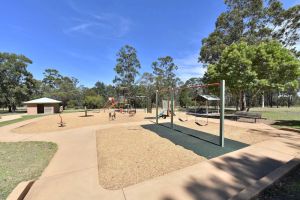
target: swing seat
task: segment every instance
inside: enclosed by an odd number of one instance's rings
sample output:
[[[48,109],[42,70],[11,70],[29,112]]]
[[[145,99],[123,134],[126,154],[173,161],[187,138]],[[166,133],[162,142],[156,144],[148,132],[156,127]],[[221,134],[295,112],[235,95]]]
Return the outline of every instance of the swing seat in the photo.
[[[184,122],[186,122],[188,120],[184,120],[180,118],[179,119],[178,117],[179,121]]]
[[[165,111],[163,111],[158,115],[159,119],[161,116],[163,119],[167,119],[165,118],[169,116],[165,114]]]
[[[195,124],[199,126],[204,126],[209,125],[207,123],[203,125],[196,121]]]
[[[202,126],[199,122],[195,122],[196,125],[201,126]]]

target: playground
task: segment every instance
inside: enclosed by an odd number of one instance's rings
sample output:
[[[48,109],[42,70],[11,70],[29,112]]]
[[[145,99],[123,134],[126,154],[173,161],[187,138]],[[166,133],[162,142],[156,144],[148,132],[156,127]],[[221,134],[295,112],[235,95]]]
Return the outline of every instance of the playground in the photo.
[[[19,133],[28,133],[33,134],[31,133],[38,134],[48,132],[67,130],[77,128],[100,125],[109,124],[113,124],[133,122],[139,122],[145,120],[145,118],[151,117],[153,115],[145,113],[143,110],[138,111],[136,114],[131,116],[127,113],[121,114],[123,113],[116,113],[116,119],[114,120],[109,119],[109,111],[105,110],[101,110],[99,113],[99,110],[88,111],[87,117],[84,112],[79,112],[65,113],[61,114],[64,125],[64,127],[59,127],[58,124],[60,121],[59,114],[54,115],[42,116],[40,120],[33,122],[27,124],[14,130],[14,132]]]
[[[221,85],[221,97],[205,95],[200,96],[204,102],[204,115],[199,111],[199,107],[195,108],[196,100],[193,109],[176,107],[174,101],[175,90],[169,90],[169,94],[160,99],[157,91],[155,108],[152,113],[147,113],[145,109],[136,109],[129,106],[130,109],[116,108],[114,98],[110,98],[105,109],[89,110],[85,108],[84,112],[63,113],[54,115],[48,115],[34,121],[13,129],[13,132],[20,134],[34,134],[43,135],[43,133],[59,133],[60,131],[85,130],[85,128],[93,127],[96,131],[96,138],[99,181],[100,185],[105,189],[116,190],[184,168],[250,146],[271,139],[274,135],[274,129],[269,133],[272,128],[266,125],[260,123],[256,124],[231,120],[224,120],[224,94]],[[219,82],[214,84],[197,86],[188,86],[193,89],[198,88],[204,88],[208,86],[219,87]],[[209,108],[209,100],[218,101],[219,104],[214,104],[214,114]],[[134,113],[130,112],[134,109]]]
[[[163,119],[159,119],[160,124],[155,124],[155,114],[147,113],[139,109],[133,117],[126,113],[116,113],[116,120],[109,120],[108,116],[109,112],[101,110],[100,113],[95,111],[89,111],[86,118],[84,112],[68,113],[61,114],[66,126],[61,128],[56,124],[59,120],[59,115],[51,115],[42,117],[30,123],[25,124],[13,130],[14,133],[23,134],[38,135],[42,136],[52,134],[57,137],[64,137],[65,134],[71,135],[80,132],[84,132],[92,127],[96,134],[96,146],[99,183],[101,187],[111,190],[116,190],[136,184],[157,177],[198,164],[234,151],[272,139],[274,136],[281,137],[281,132],[267,125],[260,123],[256,123],[238,122],[230,120],[224,120],[224,126],[225,146],[221,148],[218,144],[219,138],[219,120],[217,119],[202,117],[198,117],[197,120],[200,124],[208,123],[204,126],[196,125],[194,116],[188,116],[187,120],[183,122],[178,119],[178,117],[174,117],[174,130],[170,128],[170,118]],[[185,116],[184,112],[181,113],[177,112],[175,116]],[[66,132],[63,135],[59,136],[60,131]]]
[[[253,131],[249,128],[242,128],[243,122],[239,126],[226,125],[225,140],[226,146],[223,148],[200,139],[186,135],[162,126],[158,126],[152,123],[149,123],[139,126],[116,127],[97,131],[97,144],[99,175],[99,181],[101,186],[107,189],[119,189],[131,185],[181,169],[207,160],[248,146],[248,144],[254,144],[272,137],[268,136],[259,131]],[[218,125],[212,122],[207,126],[196,133],[194,128],[196,128],[193,122],[189,122],[191,128],[184,131],[191,134],[196,134],[200,137],[213,140],[217,138],[216,135],[206,133],[216,131]]]
[[[67,153],[64,149],[57,160],[65,160],[67,154],[70,158],[71,165],[67,164],[66,166],[54,159],[57,166],[53,167],[54,171],[59,168],[74,170],[73,163],[78,163],[78,169],[85,168],[80,166],[84,164],[88,170],[91,162],[96,169],[93,173],[89,172],[89,177],[97,178],[97,183],[107,192],[118,191],[161,178],[170,177],[174,173],[179,173],[183,171],[190,171],[190,168],[198,168],[207,167],[207,163],[213,162],[225,156],[253,149],[255,156],[257,147],[276,139],[299,138],[294,134],[279,130],[261,122],[262,118],[256,119],[257,115],[245,116],[247,121],[235,120],[236,115],[225,113],[225,94],[224,92],[222,82],[206,85],[188,86],[188,89],[195,90],[192,99],[192,106],[179,106],[177,98],[179,89],[168,89],[164,91],[156,91],[156,101],[152,108],[152,112],[148,113],[146,108],[136,109],[133,105],[122,103],[123,107],[116,106],[112,97],[105,108],[91,110],[85,109],[79,112],[63,112],[59,114],[42,116],[38,118],[23,122],[19,125],[11,129],[12,135],[7,135],[8,138],[27,138],[58,143],[58,150],[68,147]],[[217,95],[204,93],[203,88],[216,87]],[[274,167],[273,161],[257,167]],[[76,155],[80,156],[88,162],[79,162]],[[40,181],[36,189],[42,187],[44,181]],[[77,144],[75,150],[73,141]],[[282,165],[276,161],[276,166]],[[34,191],[28,195],[34,195]],[[49,174],[54,173],[50,170]]]

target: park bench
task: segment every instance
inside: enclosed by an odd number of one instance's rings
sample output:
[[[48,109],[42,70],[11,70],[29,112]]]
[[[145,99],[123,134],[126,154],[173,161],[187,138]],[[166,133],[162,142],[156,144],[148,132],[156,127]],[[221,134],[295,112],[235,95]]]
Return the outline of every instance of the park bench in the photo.
[[[258,119],[265,119],[267,118],[263,118],[261,113],[248,112],[242,111],[238,111],[232,116],[234,117],[236,121],[240,118],[243,118],[254,119],[255,124],[257,120]]]

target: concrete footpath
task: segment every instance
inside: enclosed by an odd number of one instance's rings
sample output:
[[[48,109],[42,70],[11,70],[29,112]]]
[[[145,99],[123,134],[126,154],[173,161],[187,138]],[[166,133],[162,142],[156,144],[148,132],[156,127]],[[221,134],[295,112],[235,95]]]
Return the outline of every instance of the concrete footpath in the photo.
[[[25,198],[26,200],[47,199],[55,200],[58,199],[65,199],[80,200],[84,199],[119,200],[184,200],[207,199],[211,200],[226,199],[230,198],[237,194],[245,188],[253,184],[260,179],[286,163],[295,157],[300,151],[300,137],[296,134],[281,131],[282,134],[277,134],[274,138],[210,160],[146,181],[118,190],[107,190],[102,188],[98,183],[98,175],[96,141],[95,137],[96,130],[109,128],[111,125],[93,126],[63,131],[38,134],[18,134],[10,132],[12,129],[38,119],[32,120],[0,128],[0,141],[51,141],[57,143],[59,148],[54,157],[39,179],[35,182]],[[118,126],[126,126],[148,123],[146,122],[138,122],[133,123],[118,124]]]

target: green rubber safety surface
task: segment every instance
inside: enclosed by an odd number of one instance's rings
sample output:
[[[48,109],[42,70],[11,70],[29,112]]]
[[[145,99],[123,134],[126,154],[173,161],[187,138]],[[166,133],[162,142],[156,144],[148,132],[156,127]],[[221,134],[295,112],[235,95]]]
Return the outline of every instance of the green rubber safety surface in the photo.
[[[175,144],[184,147],[184,148],[192,151],[198,155],[202,156],[208,159],[214,158],[249,146],[248,144],[243,143],[229,139],[224,139],[225,144],[223,148],[219,144],[219,136],[214,135],[196,130],[174,124],[174,129],[171,129],[170,123],[162,123],[158,125],[154,124],[142,125],[142,127],[151,131],[158,135],[171,141]]]

